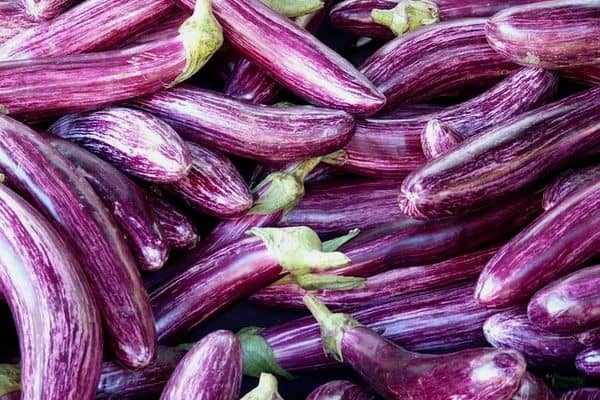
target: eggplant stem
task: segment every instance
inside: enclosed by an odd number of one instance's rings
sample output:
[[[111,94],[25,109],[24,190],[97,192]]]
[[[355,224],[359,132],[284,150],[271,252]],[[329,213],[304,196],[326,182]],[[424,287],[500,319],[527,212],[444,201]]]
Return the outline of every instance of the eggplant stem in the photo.
[[[439,8],[433,1],[425,0],[402,0],[393,8],[389,10],[373,9],[371,13],[372,20],[376,23],[382,25],[387,26],[396,36],[400,36],[407,32],[413,31],[425,26],[439,22]]]
[[[21,390],[20,380],[21,382],[21,371],[19,365],[9,364],[0,364],[0,396],[17,391]]]
[[[263,3],[276,12],[282,15],[292,18],[298,17],[310,14],[323,8],[325,4],[320,0],[261,0]]]

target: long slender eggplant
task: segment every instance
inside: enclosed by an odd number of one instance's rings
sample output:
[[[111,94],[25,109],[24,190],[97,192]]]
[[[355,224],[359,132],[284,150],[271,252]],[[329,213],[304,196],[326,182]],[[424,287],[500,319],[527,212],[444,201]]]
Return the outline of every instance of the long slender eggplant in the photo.
[[[550,69],[555,68],[575,67],[600,63],[600,0],[553,0],[542,2],[512,7],[495,14],[486,25],[486,35],[491,46],[502,55],[514,62],[524,65]]]
[[[521,386],[515,395],[510,400],[555,400],[555,397],[551,390],[542,379],[528,372],[524,376],[521,382]]]
[[[395,269],[366,278],[361,282],[359,287],[339,290],[306,290],[293,283],[276,283],[258,292],[251,297],[252,301],[271,307],[303,310],[303,305],[302,297],[308,293],[316,297],[327,306],[336,310],[347,311],[353,309],[368,307],[387,302],[419,292],[425,292],[456,283],[476,279],[485,265],[496,252],[497,248],[489,249],[453,258],[436,264]]]
[[[341,380],[337,380],[326,383],[320,386],[310,393],[306,400],[375,400],[375,396],[373,393],[366,389],[349,381]]]
[[[561,396],[560,400],[600,400],[600,388],[585,388],[581,389],[577,389],[565,393]]]
[[[191,219],[180,210],[173,204],[161,197],[153,194],[148,194],[148,198],[154,214],[164,238],[168,243],[171,248],[180,249],[189,249],[195,247],[199,239],[198,233]]]
[[[50,57],[27,60],[8,61],[0,64],[0,103],[3,113],[38,120],[46,117],[60,115],[70,112],[86,111],[145,94],[174,85],[187,79],[200,69],[221,45],[223,39],[221,31],[211,12],[209,0],[198,0],[195,12],[181,27],[178,35],[166,37],[151,43],[121,50],[57,57]]]
[[[71,6],[76,0],[17,0],[22,6],[31,18],[37,20],[51,19],[59,15]]]
[[[577,355],[576,362],[576,366],[578,370],[586,375],[591,376],[596,376],[600,377],[600,347],[596,347],[584,351]]]
[[[33,27],[22,32],[0,45],[0,59],[11,60],[55,56],[63,56],[113,48],[131,35],[162,19],[170,13],[174,8],[172,1],[166,0],[160,0],[149,2],[142,0],[118,0],[111,3],[110,7],[106,7],[106,2],[102,0],[86,0],[53,19],[41,22]]]
[[[74,166],[67,160],[43,138],[25,125],[5,116],[0,116],[0,171],[6,176],[6,183],[25,196],[56,225],[75,247],[80,262],[85,272],[104,321],[110,347],[115,357],[126,366],[137,367],[147,365],[155,356],[156,338],[149,301],[134,260],[114,220],[92,188],[82,175],[78,174]]]
[[[252,205],[253,200],[249,188],[233,163],[223,154],[194,143],[186,143],[192,155],[192,168],[187,176],[174,183],[169,184],[168,188],[184,199],[189,205],[207,214],[221,218],[231,218],[240,216],[248,210]]]
[[[408,400],[415,399],[432,400],[458,398],[478,400],[510,400],[517,391],[526,372],[526,362],[517,351],[510,349],[493,350],[488,348],[478,348],[445,355],[427,355],[409,351],[384,338],[374,331],[364,326],[347,314],[333,314],[314,297],[306,295],[305,303],[321,327],[323,347],[327,353],[354,369],[378,394],[389,400]]]
[[[215,15],[222,26],[229,43],[244,56],[262,68],[283,85],[311,103],[329,108],[339,109],[362,116],[374,114],[384,106],[385,98],[375,87],[346,60],[318,40],[314,36],[291,21],[273,11],[258,0],[214,0],[213,4]],[[194,0],[176,0],[189,9],[193,8]]]
[[[190,86],[179,86],[166,91],[161,91],[149,96],[137,99],[132,104],[136,107],[155,114],[170,124],[188,140],[201,143],[229,153],[259,161],[272,162],[280,162],[327,154],[339,149],[350,139],[354,126],[354,120],[350,115],[342,111],[328,110],[307,106],[273,107],[253,105],[228,98],[224,95]]]
[[[423,152],[428,160],[434,159],[447,152],[458,145],[462,140],[460,135],[457,130],[453,128],[450,124],[442,122],[437,119],[431,119],[428,123],[421,136],[421,144]]]
[[[548,186],[544,192],[542,203],[543,208],[546,210],[550,209],[569,195],[580,188],[586,186],[595,180],[600,178],[600,164],[589,166],[575,170],[556,179],[552,184]]]
[[[23,9],[15,2],[11,0],[2,0],[0,3],[0,45],[12,37],[29,28],[35,25],[37,23],[31,20],[25,13]]]
[[[2,247],[0,254],[0,287],[14,317],[19,334],[22,368],[22,399],[92,399],[99,378],[102,355],[102,334],[99,314],[82,268],[70,246],[50,224],[23,199],[4,186],[0,184],[0,240]]]
[[[502,247],[486,266],[479,279],[476,295],[479,302],[489,307],[499,307],[516,304],[521,300],[528,298],[545,285],[576,268],[597,254],[600,248],[600,231],[598,227],[600,223],[600,178],[592,184],[574,193],[537,219]]]
[[[284,400],[281,396],[278,391],[278,383],[276,377],[268,373],[262,373],[259,378],[259,382],[257,387],[242,397],[240,400]]]
[[[68,141],[48,135],[46,140],[73,164],[92,186],[96,192],[101,198],[127,238],[129,246],[137,260],[137,264],[141,269],[150,271],[160,269],[167,260],[169,249],[151,209],[148,204],[141,189],[130,179],[111,165],[82,148]]]
[[[461,214],[490,203],[507,195],[530,187],[575,159],[589,149],[600,144],[600,86],[567,98],[516,117],[501,125],[479,134],[410,174],[404,181],[401,188],[400,205],[402,211],[411,216],[426,219]]]
[[[341,169],[363,175],[379,177],[402,177],[423,165],[426,160],[422,148],[422,136],[431,118],[448,125],[460,135],[462,140],[493,127],[542,104],[555,94],[559,82],[554,74],[540,69],[521,69],[486,92],[460,105],[449,107],[439,112],[398,119],[368,119],[357,123],[355,134],[345,148],[346,157],[341,164]]]
[[[485,39],[485,19],[465,19],[457,21],[442,23],[428,27],[391,41],[368,58],[362,65],[360,69],[387,98],[386,108],[389,109],[403,103],[416,103],[425,101],[445,93],[475,87],[487,86],[514,71],[516,66],[490,48]]]

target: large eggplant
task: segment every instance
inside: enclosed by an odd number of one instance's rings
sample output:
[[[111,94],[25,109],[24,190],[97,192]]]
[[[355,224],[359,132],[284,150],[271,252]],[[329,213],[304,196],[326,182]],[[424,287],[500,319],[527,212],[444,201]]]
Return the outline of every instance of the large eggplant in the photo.
[[[577,355],[576,360],[576,366],[578,370],[586,375],[600,377],[600,347],[595,347],[586,350]]]
[[[560,400],[600,400],[600,388],[585,388],[581,389],[578,389],[567,392],[563,394],[560,398]]]
[[[304,302],[320,325],[323,345],[325,351],[339,361],[351,367],[383,398],[391,400],[411,400],[416,398],[426,400],[451,399],[510,400],[517,391],[526,372],[526,362],[517,351],[510,349],[493,350],[488,348],[478,348],[445,355],[427,355],[411,352],[385,339],[374,331],[364,326],[347,314],[333,314],[314,297],[307,295]]]
[[[134,259],[123,237],[110,214],[85,178],[77,172],[74,166],[37,133],[26,126],[6,116],[0,116],[0,171],[5,175],[7,184],[21,193],[61,229],[61,234],[74,245],[79,260],[85,272],[104,321],[107,340],[114,355],[120,362],[128,366],[137,367],[147,365],[155,356],[156,338],[148,296],[144,288]]]
[[[375,395],[368,390],[349,381],[341,380],[337,380],[326,383],[320,386],[310,393],[306,400],[375,400]]]
[[[524,65],[550,69],[555,68],[575,67],[600,63],[600,0],[553,0],[512,7],[502,11],[493,16],[486,25],[486,35],[491,46],[501,54],[514,62]]]
[[[0,253],[0,289],[10,307],[18,329],[22,364],[22,398],[35,400],[50,399],[92,399],[99,379],[102,356],[102,327],[96,304],[82,268],[70,246],[40,213],[4,185],[0,185],[0,241],[2,245]]]
[[[159,195],[150,194],[147,195],[151,207],[160,227],[161,232],[171,248],[180,249],[194,248],[199,239],[198,233],[191,219],[181,211],[178,207],[164,199]]]
[[[485,268],[479,279],[476,295],[479,302],[490,307],[501,307],[514,304],[531,296],[538,290],[555,279],[569,272],[600,252],[600,231],[598,227],[600,223],[600,179],[597,179],[594,183],[574,193],[537,219],[500,249]]]
[[[545,189],[542,201],[542,205],[545,210],[548,210],[564,199],[573,192],[591,183],[595,180],[600,178],[600,164],[599,164],[577,169],[561,176],[553,182]]]
[[[259,382],[257,387],[242,397],[240,400],[284,400],[278,392],[278,383],[276,377],[268,373],[262,373],[259,378]]]

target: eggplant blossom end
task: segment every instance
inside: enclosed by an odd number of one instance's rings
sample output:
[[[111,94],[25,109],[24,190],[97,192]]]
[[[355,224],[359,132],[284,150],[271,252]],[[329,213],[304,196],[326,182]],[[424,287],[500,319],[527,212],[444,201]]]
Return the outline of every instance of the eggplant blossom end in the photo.
[[[239,331],[237,335],[242,347],[243,355],[243,362],[244,374],[250,376],[258,377],[265,372],[272,373],[287,379],[293,379],[292,375],[290,374],[277,363],[272,349],[266,340],[261,336],[262,328],[256,327],[248,327]]]

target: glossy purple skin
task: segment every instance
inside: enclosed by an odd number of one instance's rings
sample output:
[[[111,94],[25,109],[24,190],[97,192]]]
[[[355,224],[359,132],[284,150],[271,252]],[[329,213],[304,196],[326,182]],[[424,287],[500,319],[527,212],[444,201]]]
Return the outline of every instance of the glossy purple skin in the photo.
[[[579,371],[586,375],[591,376],[600,377],[600,347],[596,347],[584,351],[577,355],[576,362],[576,366]]]
[[[107,7],[104,0],[93,0],[82,2],[59,16],[48,21],[44,21],[0,44],[0,58],[4,60],[12,60],[56,56],[63,56],[113,48],[129,36],[162,19],[174,8],[171,0],[160,0],[149,2],[142,0],[117,0]]]
[[[585,388],[581,389],[577,389],[565,393],[561,396],[560,400],[600,400],[600,388]]]
[[[31,18],[38,20],[51,19],[59,15],[69,8],[76,0],[18,0]]]
[[[551,390],[542,379],[528,372],[527,372],[523,378],[519,389],[515,395],[510,400],[554,400],[556,399]]]
[[[554,333],[546,330],[530,322],[524,308],[511,309],[513,310],[504,311],[492,316],[485,322],[483,330],[487,341],[495,347],[508,347],[520,351],[525,357],[529,366],[537,370],[550,371],[565,369],[573,369],[576,355],[583,350],[584,346],[575,335]]]
[[[446,93],[476,87],[487,86],[514,71],[517,67],[490,48],[485,39],[484,24],[486,19],[466,19],[443,23],[427,27],[390,41],[367,59],[359,68],[387,98],[386,108],[390,109],[399,104],[422,102]]]
[[[244,214],[252,205],[253,199],[248,186],[232,162],[222,153],[194,143],[188,142],[186,144],[192,154],[192,166],[190,172],[182,179],[174,183],[169,184],[168,188],[182,198],[192,207],[206,214],[220,218],[233,218]]]
[[[519,64],[550,69],[557,68],[575,67],[600,63],[600,1],[594,0],[555,0],[509,8],[494,15],[486,25],[486,35],[489,43],[494,49],[507,58]]]
[[[193,248],[199,240],[199,235],[191,219],[175,206],[159,196],[149,194],[148,196],[153,213],[158,223],[163,236],[171,248],[182,249]]]
[[[561,76],[580,82],[585,84],[596,85],[600,84],[600,66],[588,66],[570,69],[566,69],[560,70]]]
[[[102,317],[110,349],[119,362],[131,367],[145,366],[153,359],[156,346],[156,338],[148,296],[144,288],[134,259],[116,223],[94,190],[82,175],[78,174],[74,166],[67,160],[43,138],[26,126],[6,116],[0,116],[0,169],[6,178],[6,184],[22,194],[59,228],[65,238],[70,238],[87,277]]]
[[[263,162],[282,162],[331,153],[346,144],[352,134],[354,123],[352,116],[342,111],[328,110],[307,106],[273,107],[254,105],[235,100],[218,93],[186,85],[180,85],[169,90],[160,92],[135,100],[132,104],[136,107],[154,114],[166,121],[188,140],[210,146],[225,152]]]
[[[348,61],[318,40],[311,34],[288,19],[276,13],[258,0],[213,0],[213,10],[230,44],[241,54],[261,67],[280,83],[310,103],[328,108],[338,109],[362,116],[373,115],[385,105],[385,97],[360,73]],[[178,0],[179,4],[184,4],[189,10],[193,9],[194,0]]]
[[[136,259],[138,267],[143,270],[151,271],[159,269],[163,266],[168,257],[168,246],[161,233],[159,225],[154,216],[141,189],[130,179],[111,165],[82,148],[68,141],[48,135],[46,140],[76,167],[77,171],[83,175],[101,198],[126,237],[130,248]]]
[[[558,86],[558,79],[553,73],[538,69],[521,69],[505,79],[489,90],[476,97],[461,104],[446,108],[438,112],[397,119],[368,119],[357,123],[355,134],[346,146],[347,158],[340,168],[343,170],[374,177],[403,177],[425,164],[426,160],[422,146],[422,136],[430,119],[437,119],[442,123],[447,124],[459,134],[462,140],[491,128],[542,104],[554,95]]]
[[[476,295],[479,302],[489,307],[500,307],[516,304],[520,301],[528,298],[545,285],[573,270],[597,254],[600,247],[600,231],[598,227],[600,223],[600,178],[595,183],[574,193],[551,210],[543,214],[501,248],[486,266],[479,279]]]
[[[447,152],[458,145],[462,141],[460,135],[450,124],[444,123],[436,119],[431,119],[428,123],[421,136],[421,145],[423,152],[428,160],[433,159]]]
[[[306,400],[374,400],[376,399],[375,395],[368,390],[351,382],[342,380],[336,380],[323,384],[310,393]]]
[[[588,185],[595,180],[600,178],[600,164],[596,165],[593,165],[578,169],[560,177],[547,187],[543,194],[542,205],[545,210],[549,210],[554,206],[572,193],[580,188]]]
[[[240,344],[237,338],[233,333],[220,330],[206,336],[194,345],[182,359],[173,373],[161,395],[160,400],[204,399],[202,400],[237,400],[240,395],[242,376],[242,353]]]
[[[126,173],[144,180],[160,183],[177,182],[184,178],[190,170],[192,161],[191,152],[176,131],[167,124],[153,115],[137,110],[121,107],[112,107],[106,109],[89,113],[71,114],[58,119],[49,129],[51,133],[76,143],[108,161]]]
[[[22,399],[42,400],[49,399],[93,399],[94,390],[99,378],[103,343],[100,317],[82,268],[70,246],[40,213],[4,185],[0,185],[0,289],[10,307],[16,324],[20,342]]]
[[[402,183],[400,201],[401,210],[411,216],[423,219],[437,218],[466,213],[532,186],[574,161],[588,149],[600,144],[600,86],[515,117],[504,123],[479,134],[464,142],[453,150],[431,161],[421,168],[411,173]]]
[[[31,21],[20,6],[14,2],[8,0],[0,2],[0,43],[3,43],[12,37],[29,28],[37,24],[32,19]]]
[[[313,295],[330,308],[344,311],[372,306],[402,298],[415,293],[431,291],[448,285],[476,279],[485,265],[496,252],[498,248],[493,248],[453,258],[435,264],[396,269],[381,273],[367,278],[362,287],[348,290],[314,290],[308,291],[301,288],[296,284],[274,284],[267,287],[254,294],[251,298],[254,302],[270,307],[303,310],[305,307],[302,299],[307,292]]]

